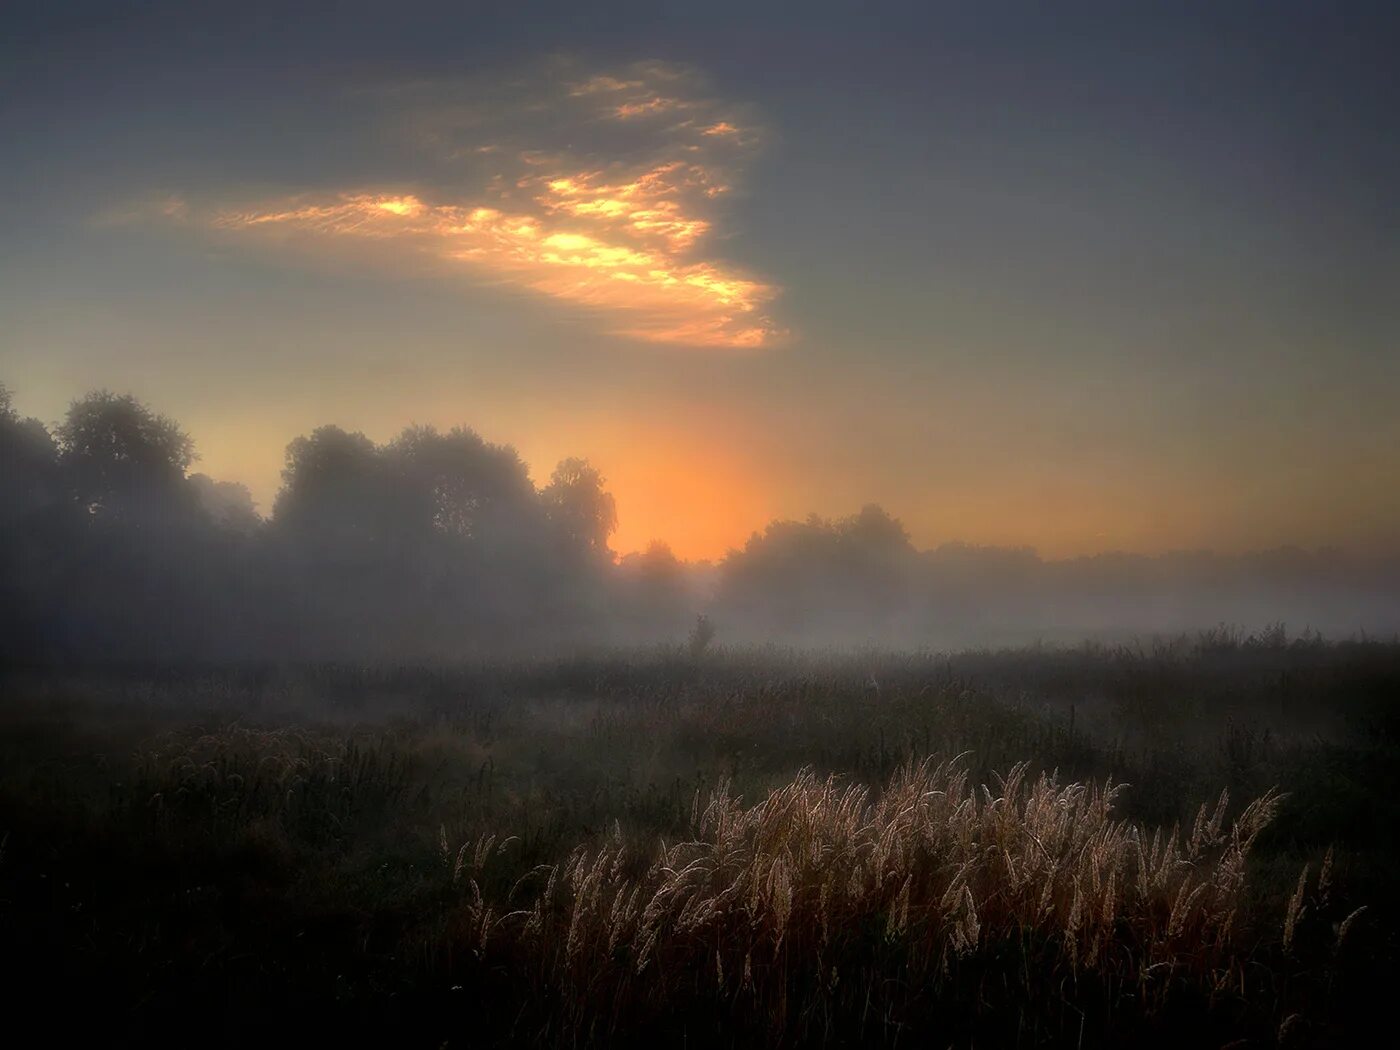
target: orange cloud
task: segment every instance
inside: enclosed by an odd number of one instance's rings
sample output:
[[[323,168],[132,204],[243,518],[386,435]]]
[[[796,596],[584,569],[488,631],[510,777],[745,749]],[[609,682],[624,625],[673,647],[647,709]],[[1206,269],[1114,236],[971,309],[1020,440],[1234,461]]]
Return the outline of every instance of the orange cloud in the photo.
[[[680,100],[659,96],[655,96],[640,101],[623,103],[615,107],[613,111],[617,117],[625,119],[636,117],[652,115],[684,107]]]
[[[779,289],[702,250],[720,219],[716,204],[729,190],[752,137],[724,117],[717,102],[685,93],[693,78],[681,71],[653,64],[636,66],[620,75],[602,74],[558,85],[552,104],[570,119],[530,136],[528,115],[546,111],[542,100],[499,105],[495,125],[483,128],[479,107],[466,118],[450,106],[419,123],[455,157],[470,155],[478,170],[490,164],[484,184],[472,194],[398,193],[373,189],[214,209],[205,217],[210,226],[242,234],[281,230],[336,242],[339,251],[356,242],[429,255],[468,274],[512,284],[610,316],[609,331],[640,340],[708,347],[757,348],[773,345],[783,335],[766,312]],[[551,148],[559,138],[588,138],[589,125],[682,109],[701,115],[670,127],[638,129],[643,138],[614,147],[615,153]],[[490,131],[488,142],[448,141],[459,135]],[[525,130],[502,126],[513,113]],[[502,147],[511,134],[533,140]]]

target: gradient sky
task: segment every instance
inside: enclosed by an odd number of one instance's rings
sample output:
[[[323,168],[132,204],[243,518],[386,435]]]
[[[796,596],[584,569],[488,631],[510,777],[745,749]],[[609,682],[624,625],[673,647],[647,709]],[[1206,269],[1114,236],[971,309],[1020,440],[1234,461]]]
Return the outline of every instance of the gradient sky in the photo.
[[[207,474],[243,481],[270,507],[286,441],[328,421],[386,440],[408,422],[471,425],[489,439],[515,444],[541,481],[561,456],[586,455],[601,467],[618,499],[620,552],[665,537],[682,556],[715,557],[775,516],[840,515],[876,500],[903,519],[920,546],[949,540],[1032,545],[1049,555],[1207,546],[1229,551],[1289,543],[1393,550],[1400,535],[1400,95],[1398,7],[1355,3],[979,4],[91,4],[8,4],[0,18],[0,371],[24,412],[56,420],[71,397],[98,385],[136,393],[193,433]]]

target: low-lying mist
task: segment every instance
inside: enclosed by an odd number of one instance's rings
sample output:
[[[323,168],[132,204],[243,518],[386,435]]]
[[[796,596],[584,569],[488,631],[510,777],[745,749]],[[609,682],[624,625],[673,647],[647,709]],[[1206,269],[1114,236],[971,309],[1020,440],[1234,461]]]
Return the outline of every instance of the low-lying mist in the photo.
[[[99,391],[74,402],[64,420],[51,428],[20,416],[0,387],[0,656],[9,662],[434,661],[565,653],[594,648],[755,644],[948,648],[1161,637],[1209,629],[1225,644],[1294,637],[1390,635],[1400,629],[1400,558],[1289,548],[1244,555],[1185,552],[1148,556],[1114,553],[1049,562],[1030,550],[951,544],[919,551],[897,519],[873,504],[846,519],[774,522],[717,563],[683,563],[662,543],[618,559],[608,546],[617,516],[601,472],[584,460],[566,459],[540,489],[513,448],[487,442],[471,430],[410,427],[385,445],[329,425],[290,442],[276,504],[262,517],[244,486],[193,473],[195,446],[177,424],[130,397]]]

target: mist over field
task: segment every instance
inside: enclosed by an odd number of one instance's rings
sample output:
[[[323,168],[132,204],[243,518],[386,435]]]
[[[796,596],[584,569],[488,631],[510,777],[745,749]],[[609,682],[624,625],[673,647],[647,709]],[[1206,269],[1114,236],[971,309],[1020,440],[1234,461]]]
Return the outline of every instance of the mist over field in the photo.
[[[1400,196],[1399,6],[1367,0],[1224,2],[567,3],[13,0],[0,7],[0,996],[8,1045],[149,1047],[902,1048],[1346,1050],[1385,1041],[1400,973]]]
[[[1396,965],[1388,893],[1397,856],[1395,706],[1400,680],[1400,568],[1394,560],[1326,550],[1039,558],[1033,551],[951,543],[919,551],[898,519],[874,504],[840,520],[775,521],[716,563],[679,561],[662,542],[619,558],[608,545],[618,516],[603,473],[584,459],[564,459],[539,488],[518,453],[468,430],[411,426],[383,445],[330,424],[291,440],[275,504],[262,516],[245,486],[193,471],[198,452],[185,430],[129,394],[87,393],[52,428],[21,414],[0,386],[0,921],[12,947],[4,977],[28,1001],[47,1001],[35,972],[98,988],[87,1023],[120,1016],[122,1037],[161,1043],[237,1003],[219,1028],[224,1043],[243,1045],[276,1014],[344,1040],[442,1045],[467,1011],[480,1041],[516,1045],[653,1042],[895,1043],[905,1031],[943,1030],[970,1044],[1105,1045],[1246,1037],[1326,1045],[1373,1005]]]
[[[949,649],[1053,641],[1153,639],[1211,628],[1239,632],[1288,629],[1337,638],[1393,635],[1400,627],[1400,559],[1294,548],[1238,555],[1186,552],[1149,556],[1116,553],[1045,562],[1032,551],[953,543],[918,551],[898,519],[874,504],[838,520],[776,521],[717,563],[682,563],[663,542],[617,560],[608,543],[617,515],[601,470],[580,459],[564,460],[539,490],[513,447],[489,443],[469,428],[410,427],[382,446],[330,424],[290,441],[281,489],[267,519],[258,513],[245,487],[191,472],[197,452],[180,426],[130,396],[99,392],[78,399],[52,433],[36,419],[20,417],[7,390],[0,404],[4,494],[4,646],[16,662],[447,661],[687,642],[699,617],[725,644]]]

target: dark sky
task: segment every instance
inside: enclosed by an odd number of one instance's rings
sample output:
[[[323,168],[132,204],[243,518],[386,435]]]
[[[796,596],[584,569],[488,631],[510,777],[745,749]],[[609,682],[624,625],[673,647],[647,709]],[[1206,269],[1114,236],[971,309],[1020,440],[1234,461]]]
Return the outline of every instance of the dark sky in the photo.
[[[51,420],[84,388],[133,390],[192,431],[209,473],[246,482],[269,504],[287,439],[327,421],[385,438],[409,421],[468,425],[519,448],[539,479],[564,454],[588,455],[618,494],[622,551],[664,536],[684,555],[714,556],[774,515],[840,514],[877,500],[905,519],[917,540],[1031,544],[1047,552],[1327,544],[1380,548],[1400,536],[1400,230],[1396,4],[458,4],[9,4],[0,52],[0,369],[22,409]]]

